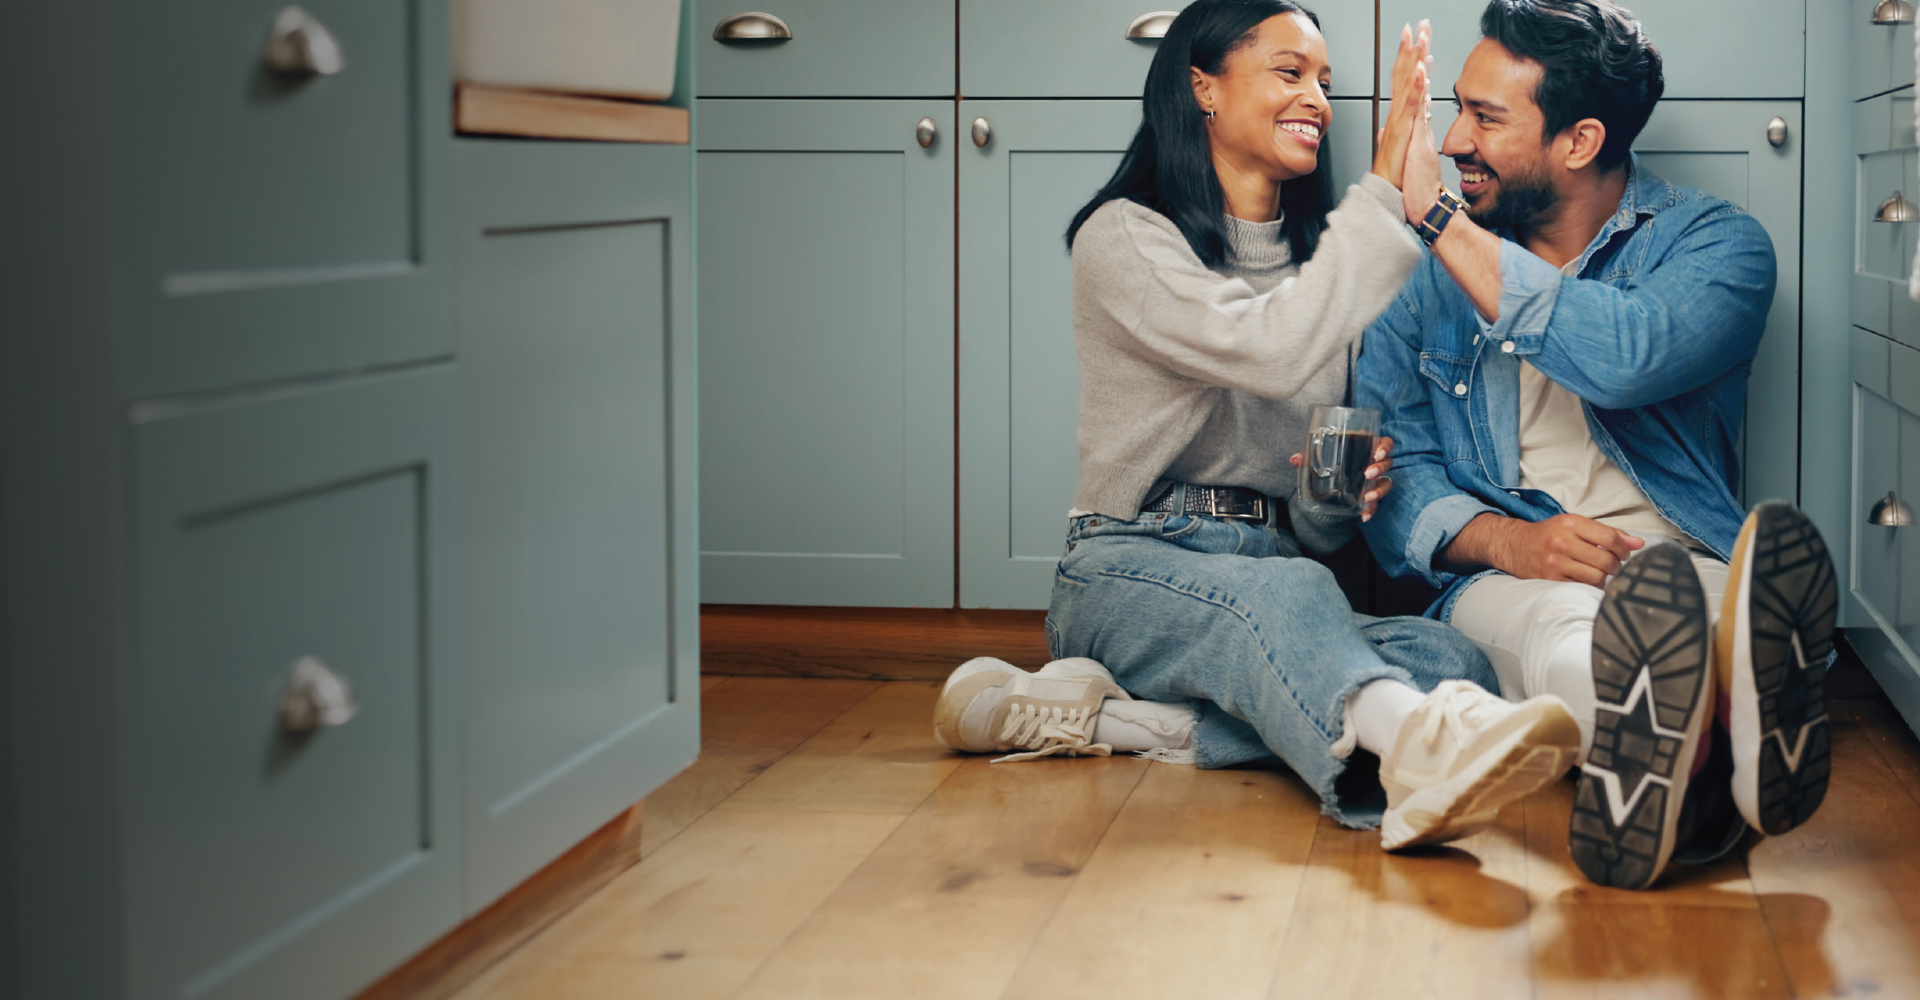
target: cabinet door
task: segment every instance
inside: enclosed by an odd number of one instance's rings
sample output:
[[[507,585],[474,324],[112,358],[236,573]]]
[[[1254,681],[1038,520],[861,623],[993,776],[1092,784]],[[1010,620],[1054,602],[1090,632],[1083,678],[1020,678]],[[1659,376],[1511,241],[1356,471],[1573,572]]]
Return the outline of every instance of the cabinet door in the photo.
[[[1071,309],[1071,267],[1063,236],[1073,215],[1108,180],[1139,123],[1139,101],[962,101],[962,118],[985,117],[994,137],[985,147],[963,146],[960,157],[961,335],[961,604],[966,607],[1046,608],[1077,480],[1079,377]],[[1340,187],[1357,180],[1371,165],[1371,101],[1340,100],[1323,150]]]
[[[1911,19],[1903,23],[1877,23],[1873,17],[1880,0],[1847,0],[1844,7],[1849,26],[1849,54],[1852,68],[1851,93],[1856,100],[1915,83],[1914,40],[1914,25]]]
[[[443,367],[191,411],[137,407],[132,428],[132,663],[122,709],[128,724],[126,832],[132,996],[142,998],[333,1000],[352,994],[454,925],[459,917],[460,841],[451,637],[454,392],[452,373]],[[348,679],[359,712],[340,725],[301,734],[282,728],[278,707],[295,663],[315,657]]]
[[[116,34],[139,42],[120,47],[122,261],[125,345],[121,363],[128,395],[140,397],[374,366],[451,352],[450,262],[444,240],[444,137],[449,131],[445,5],[421,0],[376,4],[313,0],[306,7],[336,40],[346,66],[335,76],[277,74],[262,65],[262,45],[283,3],[278,0],[210,0],[190,4],[118,3]]]
[[[686,146],[464,141],[455,144],[459,200],[462,457],[462,615],[468,912],[482,908],[690,763],[698,751],[697,621],[690,253],[691,153]]]
[[[1901,504],[1910,515],[1920,495],[1920,352],[1862,330],[1854,330],[1852,352],[1854,413],[1852,502],[1850,507],[1852,570],[1849,590],[1876,628],[1854,630],[1865,659],[1882,688],[1910,721],[1920,718],[1920,600],[1920,527],[1873,522],[1872,513],[1883,505]]]
[[[968,98],[1010,97],[1023,98],[1099,97],[1139,99],[1159,39],[1128,39],[1125,33],[1135,19],[1157,8],[1140,0],[1055,0],[1042,4],[1024,0],[964,0],[960,21],[960,92]],[[1372,96],[1374,21],[1372,5],[1348,2],[1313,5],[1326,42],[1335,96]]]
[[[722,603],[950,607],[953,601],[954,181],[955,104],[951,101],[702,101],[699,108],[700,434],[702,601]],[[931,118],[938,134],[925,149],[915,139],[916,122]]]
[[[1627,5],[1663,58],[1665,98],[1798,98],[1804,91],[1806,0],[1639,0]],[[1485,0],[1379,0],[1379,94],[1391,96],[1391,72],[1401,26],[1428,17],[1434,25],[1433,94],[1449,96],[1470,50],[1480,39],[1479,23]],[[1911,34],[1906,49],[1911,64]]]
[[[1905,161],[1911,153],[1895,143],[1892,127],[1892,97],[1883,96],[1853,104],[1852,115],[1855,175],[1853,220],[1855,236],[1853,277],[1851,282],[1850,317],[1854,325],[1888,337],[1892,334],[1892,303],[1896,293],[1904,293],[1906,277],[1901,264],[1909,252],[1906,235],[1920,226],[1886,220],[1883,204],[1894,200],[1896,195],[1909,201],[1920,198],[1920,190],[1905,182]],[[1911,136],[1911,118],[1906,132]]]
[[[955,93],[955,6],[953,0],[887,0],[854,4],[843,0],[771,0],[762,11],[739,0],[697,0],[693,32],[697,55],[698,93],[703,97],[952,97]],[[792,36],[786,39],[716,39],[717,26],[734,15],[754,12],[771,14],[786,24]]]

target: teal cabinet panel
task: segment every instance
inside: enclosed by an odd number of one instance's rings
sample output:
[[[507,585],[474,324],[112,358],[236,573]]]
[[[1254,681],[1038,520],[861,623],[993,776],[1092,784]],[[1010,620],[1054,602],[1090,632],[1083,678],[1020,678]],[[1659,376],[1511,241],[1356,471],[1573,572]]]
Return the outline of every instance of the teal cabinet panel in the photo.
[[[700,97],[952,97],[955,92],[955,8],[953,0],[889,0],[879,3],[848,3],[843,0],[775,0],[764,8],[743,6],[736,0],[697,0],[693,28],[697,57],[697,92]],[[719,23],[733,15],[757,11],[772,14],[788,24],[792,37],[786,40],[723,41],[713,38]]]
[[[1666,98],[1799,98],[1804,92],[1806,0],[1638,0],[1627,5],[1662,56]],[[1379,0],[1379,95],[1391,96],[1391,72],[1401,27],[1427,17],[1434,25],[1432,88],[1436,97],[1449,96],[1470,50],[1480,40],[1479,23],[1485,0]],[[1911,35],[1906,48],[1911,63]]]
[[[699,428],[702,523],[702,601],[721,603],[947,607],[953,602],[954,106],[952,101],[701,101],[698,186],[701,343]],[[926,149],[914,139],[915,124],[924,116],[937,122],[939,137]]]
[[[1914,26],[1911,20],[1903,24],[1879,24],[1874,21],[1874,11],[1881,0],[1847,0],[1844,9],[1850,35],[1851,97],[1864,98],[1915,83]]]
[[[1140,98],[1158,40],[1125,38],[1132,20],[1154,9],[1135,0],[1051,0],[1043,5],[1022,0],[962,0],[960,22],[960,93],[967,98],[1039,98],[1078,97]],[[1332,96],[1373,96],[1374,11],[1370,5],[1347,2],[1312,5],[1321,25],[1333,74]]]
[[[1895,144],[1892,126],[1892,100],[1887,95],[1854,104],[1851,110],[1854,157],[1854,196],[1851,215],[1854,233],[1853,272],[1851,283],[1850,316],[1853,325],[1887,336],[1892,333],[1892,301],[1896,284],[1905,284],[1899,267],[1905,248],[1905,232],[1914,225],[1879,221],[1879,207],[1897,193],[1902,195],[1904,151]]]
[[[1920,386],[1902,390],[1896,380],[1920,374],[1920,353],[1861,331],[1855,338],[1853,381],[1852,506],[1848,544],[1851,558],[1849,589],[1874,628],[1897,654],[1876,665],[1868,658],[1889,694],[1897,697],[1899,685],[1889,684],[1883,668],[1898,666],[1907,674],[1920,672],[1920,656],[1916,656],[1915,643],[1920,641],[1920,615],[1914,614],[1920,595],[1907,593],[1920,585],[1920,552],[1914,552],[1913,528],[1876,525],[1869,518],[1874,505],[1893,495],[1910,507],[1920,492],[1920,414],[1910,407],[1920,404],[1920,398],[1899,400],[1920,393]],[[1920,705],[1901,704],[1910,715]]]
[[[697,597],[693,580],[693,345],[690,322],[691,152],[687,147],[474,141],[456,143],[457,237],[460,247],[461,533],[467,912],[478,911],[689,764],[698,751]]]
[[[1139,101],[962,101],[964,118],[985,117],[995,136],[987,146],[960,150],[960,468],[960,603],[965,607],[1045,609],[1077,480],[1079,379],[1071,310],[1071,266],[1063,235],[1072,216],[1110,177],[1139,122]],[[1324,151],[1342,188],[1364,174],[1371,162],[1371,101],[1337,100]]]
[[[460,871],[449,614],[455,386],[445,367],[244,403],[190,410],[136,409],[131,431],[133,660],[127,684],[131,996],[333,1000],[356,991],[458,921]],[[349,680],[360,711],[343,724],[302,736],[284,731],[277,710],[295,662],[315,656]]]
[[[1749,505],[1771,497],[1796,501],[1799,492],[1800,242],[1801,154],[1794,139],[1775,150],[1766,139],[1767,122],[1777,115],[1787,121],[1789,136],[1799,136],[1802,120],[1798,101],[1684,101],[1661,103],[1634,145],[1642,163],[1668,181],[1728,200],[1748,211],[1767,230],[1775,248],[1778,279],[1765,333],[1751,373],[1742,449],[1742,498]],[[1440,137],[1458,114],[1449,102],[1434,102],[1433,126]],[[1443,183],[1457,190],[1458,172],[1450,160],[1442,160]]]
[[[280,4],[220,0],[190,7],[122,2],[118,31],[141,44],[125,46],[120,68],[122,273],[125,295],[123,376],[129,395],[143,397],[346,370],[444,355],[451,350],[449,265],[444,238],[443,136],[450,130],[446,79],[445,5],[421,0],[380,5],[318,0],[307,7],[338,39],[347,67],[335,76],[296,78],[272,73],[261,64],[261,46]]]

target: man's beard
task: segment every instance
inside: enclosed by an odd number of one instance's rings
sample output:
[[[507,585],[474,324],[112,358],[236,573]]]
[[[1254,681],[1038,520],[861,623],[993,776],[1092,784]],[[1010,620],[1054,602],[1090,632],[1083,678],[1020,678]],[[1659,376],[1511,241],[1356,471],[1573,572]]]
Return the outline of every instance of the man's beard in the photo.
[[[1557,204],[1557,195],[1544,171],[1529,172],[1499,175],[1498,186],[1490,206],[1469,205],[1467,215],[1486,229],[1526,229],[1545,221]]]

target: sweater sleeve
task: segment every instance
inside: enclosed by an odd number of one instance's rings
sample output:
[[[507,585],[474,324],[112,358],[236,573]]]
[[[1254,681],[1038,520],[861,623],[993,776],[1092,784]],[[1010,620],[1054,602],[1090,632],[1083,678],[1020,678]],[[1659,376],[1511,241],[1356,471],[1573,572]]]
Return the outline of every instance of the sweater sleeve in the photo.
[[[1131,338],[1124,348],[1183,375],[1210,384],[1275,399],[1290,399],[1323,367],[1340,361],[1367,325],[1390,301],[1423,254],[1401,218],[1399,190],[1371,173],[1351,188],[1330,216],[1313,257],[1294,275],[1263,295],[1242,279],[1225,277],[1206,268],[1171,222],[1118,210],[1097,234],[1083,231],[1075,246],[1076,277],[1086,301],[1107,313]]]

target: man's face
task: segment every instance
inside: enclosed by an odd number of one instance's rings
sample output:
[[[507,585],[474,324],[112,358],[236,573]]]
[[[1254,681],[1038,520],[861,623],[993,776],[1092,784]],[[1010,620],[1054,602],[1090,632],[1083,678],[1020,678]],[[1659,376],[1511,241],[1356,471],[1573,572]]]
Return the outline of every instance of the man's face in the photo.
[[[1543,70],[1537,62],[1518,59],[1495,40],[1483,38],[1471,52],[1454,89],[1460,113],[1442,142],[1441,153],[1452,158],[1462,174],[1462,194],[1469,216],[1488,228],[1531,228],[1551,219],[1559,201],[1549,165],[1551,143],[1541,140],[1544,118],[1533,97]]]

